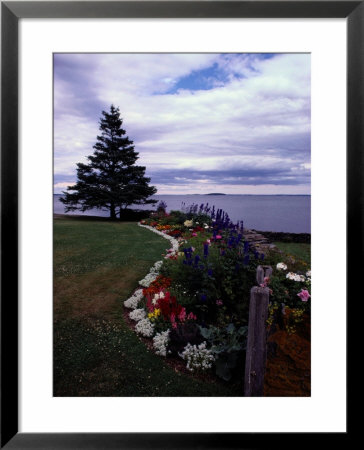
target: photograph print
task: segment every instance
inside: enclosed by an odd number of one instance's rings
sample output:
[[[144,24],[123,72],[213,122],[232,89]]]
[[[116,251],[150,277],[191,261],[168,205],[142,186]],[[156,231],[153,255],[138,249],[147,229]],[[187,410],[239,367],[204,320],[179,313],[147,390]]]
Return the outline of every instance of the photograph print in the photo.
[[[53,396],[60,397],[307,397],[311,395],[311,70],[310,53],[54,53],[53,58],[54,183],[53,188]]]

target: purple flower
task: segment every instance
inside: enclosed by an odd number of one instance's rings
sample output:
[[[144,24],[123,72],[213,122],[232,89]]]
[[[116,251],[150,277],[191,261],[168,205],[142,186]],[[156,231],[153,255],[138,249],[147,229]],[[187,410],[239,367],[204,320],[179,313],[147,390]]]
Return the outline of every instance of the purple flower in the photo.
[[[204,245],[204,256],[207,257],[209,252],[209,244],[207,243],[202,244]]]

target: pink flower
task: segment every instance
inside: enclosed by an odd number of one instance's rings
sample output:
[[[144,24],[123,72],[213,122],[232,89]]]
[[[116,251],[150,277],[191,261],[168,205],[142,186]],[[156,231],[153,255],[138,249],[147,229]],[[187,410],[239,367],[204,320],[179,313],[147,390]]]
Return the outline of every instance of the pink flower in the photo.
[[[302,289],[300,293],[299,293],[296,295],[300,297],[302,301],[307,302],[310,297],[311,297],[308,291]]]
[[[216,305],[220,306],[224,304],[223,303],[222,300],[218,299],[217,301],[216,299]]]
[[[183,307],[181,310],[180,315],[179,313],[178,317],[181,322],[184,322],[186,318],[186,309]]]
[[[197,315],[196,317],[192,312],[188,314],[187,319],[190,320],[195,320],[197,319]]]
[[[222,236],[220,235],[216,235],[216,237],[214,238],[218,239],[222,239]]]
[[[197,234],[198,233],[194,232],[193,231],[192,236],[197,236]]]

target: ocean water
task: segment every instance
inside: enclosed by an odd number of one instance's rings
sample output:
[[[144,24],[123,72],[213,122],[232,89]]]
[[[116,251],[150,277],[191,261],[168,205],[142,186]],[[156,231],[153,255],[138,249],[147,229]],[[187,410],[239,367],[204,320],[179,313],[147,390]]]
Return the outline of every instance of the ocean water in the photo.
[[[187,207],[193,204],[204,204],[208,203],[211,207],[214,205],[216,209],[220,208],[227,212],[231,220],[235,222],[242,220],[244,221],[244,227],[257,230],[264,231],[301,233],[311,233],[311,197],[304,195],[156,195],[152,197],[159,201],[163,200],[167,205],[167,212],[174,210],[181,210],[183,202]],[[64,214],[64,206],[59,199],[62,195],[54,194],[54,213],[60,214]],[[100,216],[108,217],[108,212],[100,210],[90,210],[84,213],[85,215]],[[139,205],[135,209],[156,209],[156,206],[147,205],[143,206]],[[67,214],[82,214],[79,210]]]

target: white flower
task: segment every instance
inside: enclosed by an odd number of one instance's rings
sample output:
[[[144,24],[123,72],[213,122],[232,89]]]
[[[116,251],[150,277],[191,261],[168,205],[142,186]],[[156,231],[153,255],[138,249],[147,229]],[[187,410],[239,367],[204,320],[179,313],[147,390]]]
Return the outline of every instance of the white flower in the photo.
[[[152,337],[154,332],[154,326],[151,321],[147,318],[140,320],[136,325],[135,329],[136,333],[141,335],[145,337]]]
[[[153,337],[153,346],[156,350],[156,354],[163,356],[167,356],[167,348],[169,340],[169,334],[170,330],[165,331],[160,333],[157,333],[155,337]]]
[[[139,284],[144,287],[149,287],[150,284],[157,278],[158,274],[159,273],[154,272],[146,275],[145,278],[139,281]]]
[[[287,278],[294,281],[299,282],[303,282],[305,281],[305,277],[302,275],[297,274],[292,272],[288,272],[290,273],[287,273],[286,278]]]
[[[130,320],[131,319],[135,321],[138,322],[146,317],[146,313],[144,309],[140,308],[141,309],[135,309],[129,313]]]
[[[143,297],[143,290],[138,288],[130,298],[125,301],[124,302],[124,306],[127,308],[132,309],[136,309],[138,305],[138,304]]]
[[[306,273],[306,277],[311,278],[311,270],[308,270]]]
[[[276,267],[279,270],[287,270],[287,265],[282,262],[280,263],[278,263]]]
[[[212,367],[212,365],[215,359],[211,351],[206,348],[207,344],[204,342],[197,346],[189,343],[185,347],[183,352],[178,355],[182,358],[188,362],[186,366],[188,370],[193,371],[196,369],[199,370],[206,370]]]

